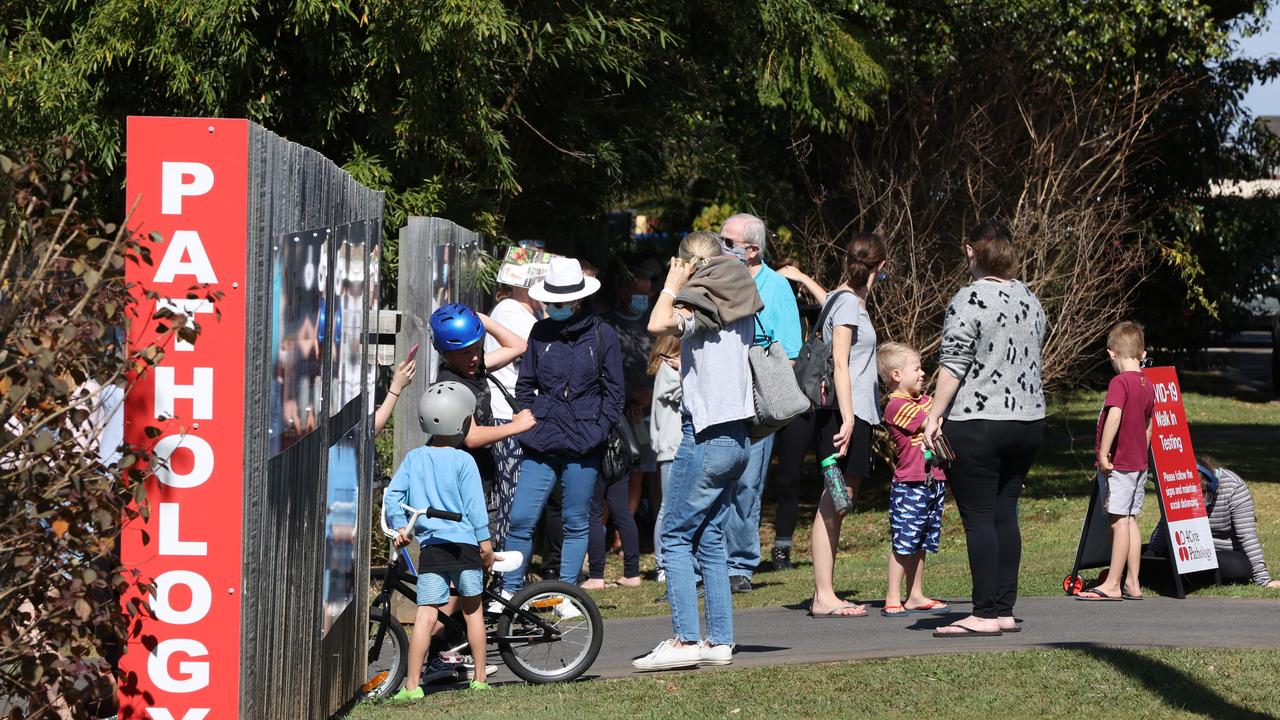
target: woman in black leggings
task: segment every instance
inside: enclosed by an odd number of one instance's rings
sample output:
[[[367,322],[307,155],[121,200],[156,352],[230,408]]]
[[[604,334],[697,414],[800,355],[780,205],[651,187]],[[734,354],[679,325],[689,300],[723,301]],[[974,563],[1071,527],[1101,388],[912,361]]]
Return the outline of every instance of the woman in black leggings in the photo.
[[[775,537],[771,558],[775,570],[788,570],[794,567],[791,561],[792,537],[797,523],[800,487],[803,478],[810,477],[815,487],[821,487],[820,474],[815,464],[814,471],[806,475],[804,465],[805,456],[812,450],[818,460],[836,452],[831,438],[840,430],[841,417],[837,411],[810,411],[799,416],[777,432],[775,438],[778,461],[773,474],[776,502],[774,527]],[[859,483],[849,483],[852,496],[856,496]]]
[[[996,221],[983,222],[971,231],[963,248],[974,280],[952,298],[945,315],[938,383],[925,431],[925,442],[932,448],[943,434],[957,456],[947,471],[948,483],[965,527],[972,580],[973,614],[934,632],[937,637],[994,636],[1018,630],[1014,615],[1021,550],[1017,505],[1020,491],[1042,441],[1045,412],[1041,368],[1046,319],[1039,301],[1026,285],[1014,278],[1018,262],[1009,229]]]

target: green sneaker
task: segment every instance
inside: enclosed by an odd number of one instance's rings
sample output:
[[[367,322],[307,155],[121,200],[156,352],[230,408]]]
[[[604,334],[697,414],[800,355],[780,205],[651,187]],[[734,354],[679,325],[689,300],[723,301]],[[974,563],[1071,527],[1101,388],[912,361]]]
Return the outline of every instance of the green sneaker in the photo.
[[[472,679],[469,684],[469,690],[490,690],[491,686],[487,683]]]
[[[391,698],[391,702],[398,703],[404,703],[422,700],[425,696],[424,689],[420,686],[411,691],[406,688],[402,688],[398,693]]]

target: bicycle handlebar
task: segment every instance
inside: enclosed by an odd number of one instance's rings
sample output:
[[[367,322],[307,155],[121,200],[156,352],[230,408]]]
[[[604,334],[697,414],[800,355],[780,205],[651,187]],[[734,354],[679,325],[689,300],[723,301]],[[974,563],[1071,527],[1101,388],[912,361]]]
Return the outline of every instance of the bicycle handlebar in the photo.
[[[415,524],[418,516],[423,516],[457,522],[462,521],[462,514],[457,512],[438,510],[430,507],[420,510],[415,509],[403,503],[400,506],[411,513],[409,525]]]
[[[401,502],[400,507],[410,513],[407,525],[410,528],[414,527],[419,517],[423,516],[457,522],[462,521],[462,514],[456,512],[440,510],[434,508],[416,509]],[[382,531],[388,538],[395,538],[397,534],[387,523],[385,508],[385,489],[384,491],[384,511],[379,516]]]

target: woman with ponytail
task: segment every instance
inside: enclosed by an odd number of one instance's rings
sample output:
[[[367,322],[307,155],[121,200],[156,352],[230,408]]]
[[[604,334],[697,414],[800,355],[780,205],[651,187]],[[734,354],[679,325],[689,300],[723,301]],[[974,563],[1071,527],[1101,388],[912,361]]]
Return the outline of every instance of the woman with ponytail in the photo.
[[[632,663],[639,670],[664,670],[731,663],[734,643],[731,593],[723,528],[738,480],[748,465],[748,423],[754,412],[748,351],[755,334],[755,315],[764,306],[747,266],[728,253],[724,239],[710,232],[693,232],[681,241],[678,257],[670,260],[668,275],[650,315],[648,329],[653,335],[680,337],[680,355],[682,436],[671,466],[664,505],[661,540],[674,635]],[[705,639],[700,630],[695,557],[704,582],[706,630]]]
[[[886,261],[886,249],[881,237],[872,233],[859,233],[850,240],[845,253],[843,283],[827,293],[801,273],[783,274],[804,284],[823,305],[820,316],[822,339],[832,345],[834,404],[802,415],[779,432],[780,451],[777,480],[780,497],[779,517],[782,513],[782,495],[794,496],[805,453],[813,447],[819,460],[834,454],[841,458],[840,466],[850,498],[855,497],[862,480],[869,474],[871,458],[871,427],[880,423],[878,378],[876,366],[877,336],[868,314],[867,301],[870,291],[880,277]],[[864,605],[844,601],[835,594],[833,582],[835,555],[843,519],[824,488],[812,531],[811,546],[815,588],[809,614],[816,618],[864,617],[867,613]],[[788,540],[795,521],[792,509],[786,531]]]

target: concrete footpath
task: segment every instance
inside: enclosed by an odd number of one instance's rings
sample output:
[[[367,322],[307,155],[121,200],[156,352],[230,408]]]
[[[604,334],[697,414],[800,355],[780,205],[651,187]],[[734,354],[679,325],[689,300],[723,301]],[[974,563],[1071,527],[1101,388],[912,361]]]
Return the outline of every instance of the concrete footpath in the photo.
[[[932,629],[966,616],[969,602],[952,602],[950,609],[934,614],[881,618],[878,606],[869,606],[866,618],[813,619],[802,608],[768,608],[739,610],[734,614],[737,649],[732,667],[746,667],[937,654],[1092,646],[1132,647],[1214,647],[1280,649],[1280,600],[1230,599],[1213,598],[1180,600],[1153,596],[1141,601],[1089,603],[1062,596],[1020,598],[1016,611],[1023,631],[992,638],[933,638]],[[631,660],[648,652],[655,644],[673,635],[669,616],[606,621],[603,649],[586,677],[611,678],[645,675],[632,670]],[[497,680],[505,680],[503,667]]]

